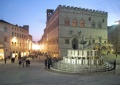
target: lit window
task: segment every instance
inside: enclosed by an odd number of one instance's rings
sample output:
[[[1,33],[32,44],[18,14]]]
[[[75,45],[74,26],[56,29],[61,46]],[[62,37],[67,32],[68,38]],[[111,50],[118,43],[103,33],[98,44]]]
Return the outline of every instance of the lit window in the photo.
[[[14,43],[12,41],[12,46],[14,46]]]

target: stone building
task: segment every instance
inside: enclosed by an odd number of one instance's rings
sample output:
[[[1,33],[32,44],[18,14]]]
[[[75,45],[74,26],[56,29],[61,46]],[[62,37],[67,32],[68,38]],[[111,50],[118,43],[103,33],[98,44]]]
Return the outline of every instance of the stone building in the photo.
[[[113,44],[114,52],[117,53],[115,52],[120,53],[120,20],[116,22],[118,22],[118,23],[114,25],[110,26],[108,26],[108,42],[112,44]]]
[[[56,10],[51,9],[47,9],[46,14],[47,12],[47,17],[46,28],[44,29],[44,33],[40,41],[40,44],[43,49],[41,51],[45,52],[53,57],[60,57],[60,58],[66,55],[67,55],[68,50],[74,50],[89,49],[93,50],[94,49],[101,50],[102,55],[107,53],[106,46],[108,42],[107,33],[107,20],[108,14],[107,12],[90,9],[88,9],[77,7],[61,5],[59,5],[56,9]]]
[[[29,27],[28,25],[24,25],[23,27],[16,25],[14,25],[3,20],[0,20],[0,56],[1,60],[2,58],[10,56],[11,57],[16,57],[21,56],[21,57],[29,54],[29,53],[32,49],[32,37],[33,36],[29,35]]]

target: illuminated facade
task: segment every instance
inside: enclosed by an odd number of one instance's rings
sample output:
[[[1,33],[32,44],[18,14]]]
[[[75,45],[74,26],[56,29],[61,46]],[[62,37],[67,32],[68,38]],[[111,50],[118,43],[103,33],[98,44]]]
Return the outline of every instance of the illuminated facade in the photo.
[[[53,57],[60,57],[67,56],[68,49],[69,50],[82,50],[83,48],[87,50],[87,49],[96,50],[100,50],[101,54],[107,54],[106,46],[108,42],[107,31],[107,20],[108,14],[107,12],[95,10],[82,8],[66,6],[62,5],[64,6],[59,5],[56,9],[56,10],[51,9],[47,9],[47,19],[46,28],[44,29],[44,33],[40,41],[40,45],[44,48],[40,51],[46,52]]]
[[[28,25],[24,25],[23,27],[16,25],[11,24],[3,20],[0,20],[0,56],[2,53],[3,57],[2,55],[3,59],[5,57],[11,56],[12,57],[16,57],[21,56],[21,57],[29,54],[30,51],[32,51],[32,37],[33,36],[29,35],[29,27]]]

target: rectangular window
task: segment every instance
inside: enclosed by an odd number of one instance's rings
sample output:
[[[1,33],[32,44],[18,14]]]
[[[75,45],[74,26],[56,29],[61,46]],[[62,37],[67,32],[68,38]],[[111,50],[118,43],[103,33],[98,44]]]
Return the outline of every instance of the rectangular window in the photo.
[[[92,40],[92,43],[95,43],[95,40]]]
[[[69,39],[65,39],[65,44],[69,44]]]
[[[80,23],[80,27],[84,27],[84,23]]]
[[[91,17],[89,17],[88,20],[91,21]]]
[[[91,50],[91,55],[92,57],[93,53]]]
[[[12,32],[12,36],[14,36],[14,32]]]
[[[7,41],[7,37],[5,35],[4,40],[6,43]]]

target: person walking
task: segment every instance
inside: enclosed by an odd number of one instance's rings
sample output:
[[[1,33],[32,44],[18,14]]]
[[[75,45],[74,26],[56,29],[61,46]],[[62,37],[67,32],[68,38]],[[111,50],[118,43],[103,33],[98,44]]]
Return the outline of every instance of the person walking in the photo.
[[[19,59],[19,68],[20,68],[22,63],[21,59]]]
[[[51,58],[49,56],[48,61],[48,69],[50,69],[51,63]]]
[[[4,60],[6,65],[7,58],[5,56]]]
[[[26,67],[30,66],[30,60],[26,60]]]
[[[45,59],[45,67],[47,67],[47,59]]]
[[[116,67],[116,60],[114,60],[113,65],[114,66],[113,68],[115,71]]]
[[[24,69],[24,64],[26,59],[24,58],[26,57],[22,57],[22,64]]]

